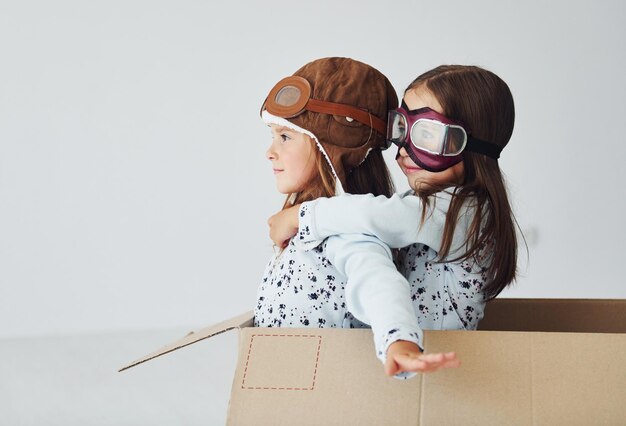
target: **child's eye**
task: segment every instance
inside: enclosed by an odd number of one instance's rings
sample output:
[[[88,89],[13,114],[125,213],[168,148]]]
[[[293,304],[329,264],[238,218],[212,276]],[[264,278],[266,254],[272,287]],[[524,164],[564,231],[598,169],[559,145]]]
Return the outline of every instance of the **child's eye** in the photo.
[[[426,130],[422,130],[421,134],[421,138],[426,139],[432,139],[433,137],[432,133]]]
[[[291,139],[288,135],[283,133],[284,134],[280,134],[280,136],[283,142],[284,142]]]

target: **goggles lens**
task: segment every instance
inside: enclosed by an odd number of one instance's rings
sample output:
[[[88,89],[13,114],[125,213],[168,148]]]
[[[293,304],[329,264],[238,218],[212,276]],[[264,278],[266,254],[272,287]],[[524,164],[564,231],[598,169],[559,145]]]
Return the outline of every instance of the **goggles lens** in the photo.
[[[274,101],[278,104],[285,107],[290,107],[296,104],[302,95],[301,90],[294,86],[289,85],[282,88],[276,93]]]
[[[459,155],[463,150],[467,142],[467,134],[462,126],[450,123],[447,118],[428,108],[417,110],[415,114],[407,113],[402,107],[389,112],[387,139],[399,146],[403,146],[409,142],[411,148],[438,155],[449,156]]]
[[[464,147],[467,139],[467,136],[464,129],[458,126],[452,125],[447,125],[435,120],[427,119],[419,119],[411,126],[410,138],[413,145],[417,148],[435,154],[450,156],[460,154]]]
[[[393,111],[389,111],[388,120],[387,135],[387,139],[391,142],[398,144],[403,143],[406,139],[406,134],[407,124],[406,117],[400,113],[396,110],[391,110]]]

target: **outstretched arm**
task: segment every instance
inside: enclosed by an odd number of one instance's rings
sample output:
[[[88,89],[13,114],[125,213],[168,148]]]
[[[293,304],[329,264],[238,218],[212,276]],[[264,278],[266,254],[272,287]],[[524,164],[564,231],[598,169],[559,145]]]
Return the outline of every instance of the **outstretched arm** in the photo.
[[[441,193],[433,197],[433,204],[427,209],[424,224],[421,220],[423,202],[419,197],[409,195],[402,197],[396,194],[389,198],[382,196],[345,194],[341,196],[319,199],[286,209],[271,217],[268,221],[270,228],[270,235],[275,244],[281,247],[292,237],[296,236],[295,242],[303,248],[316,246],[329,236],[344,234],[364,234],[374,236],[393,248],[404,247],[417,242],[425,244],[437,251],[440,248],[449,200],[448,194]]]
[[[372,327],[378,357],[384,363],[387,374],[394,375],[402,373],[428,372],[458,366],[455,354],[423,354],[420,348],[422,341],[422,333],[417,322],[417,317],[410,299],[409,285],[404,277],[398,272],[393,264],[390,249],[374,237],[359,234],[337,236],[327,239],[326,254],[333,265],[347,277],[346,292],[346,301],[348,309],[356,318]],[[402,377],[411,377],[405,373]]]

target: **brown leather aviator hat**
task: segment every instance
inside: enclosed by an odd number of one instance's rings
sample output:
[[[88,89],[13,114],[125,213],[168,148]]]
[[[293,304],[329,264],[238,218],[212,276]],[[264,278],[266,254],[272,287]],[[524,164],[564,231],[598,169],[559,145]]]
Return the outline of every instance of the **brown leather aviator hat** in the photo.
[[[262,108],[262,117],[266,123],[281,125],[306,134],[313,138],[333,169],[333,173],[339,182],[335,191],[341,193],[346,186],[346,175],[363,162],[371,149],[383,149],[387,147],[386,136],[386,127],[388,110],[398,108],[398,98],[394,88],[386,77],[373,67],[349,58],[332,57],[315,60],[302,67],[291,76],[283,79],[271,90]]]

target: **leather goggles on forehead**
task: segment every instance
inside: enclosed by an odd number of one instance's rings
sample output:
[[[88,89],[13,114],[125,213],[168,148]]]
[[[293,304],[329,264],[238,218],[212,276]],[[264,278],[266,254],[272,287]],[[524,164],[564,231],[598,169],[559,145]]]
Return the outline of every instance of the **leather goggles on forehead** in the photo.
[[[366,110],[350,105],[319,100],[311,97],[312,91],[310,83],[304,78],[297,76],[290,76],[279,81],[270,92],[260,111],[266,110],[273,115],[284,118],[293,118],[307,111],[341,116],[352,119],[371,128],[384,136],[386,133],[386,123],[382,120]]]
[[[480,153],[496,159],[499,158],[501,148],[494,144],[471,137],[468,130],[460,123],[449,119],[443,115],[427,107],[410,111],[403,101],[402,106],[388,113],[387,142],[395,144],[400,148],[404,147],[412,160],[418,165],[427,170],[435,172],[442,171],[461,161],[464,150]]]

